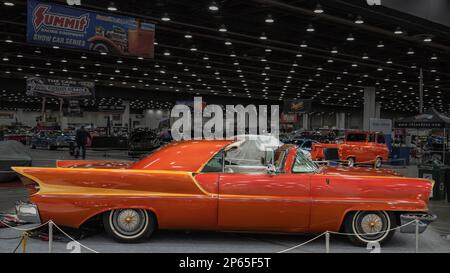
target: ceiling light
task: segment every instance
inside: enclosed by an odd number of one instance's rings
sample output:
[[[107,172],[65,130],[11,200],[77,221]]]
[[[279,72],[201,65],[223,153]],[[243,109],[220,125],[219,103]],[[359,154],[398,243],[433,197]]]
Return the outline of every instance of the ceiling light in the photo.
[[[191,39],[192,38],[192,34],[191,36],[190,32],[185,32],[187,33],[183,36],[187,39]]]
[[[21,58],[23,58],[23,56],[20,52],[19,55],[18,53],[16,57]]]
[[[366,59],[365,60],[370,58],[368,56],[365,52],[364,55],[363,54],[362,59]]]
[[[117,11],[118,10],[114,3],[115,2],[110,2],[110,3],[107,8],[107,10],[112,11]]]
[[[219,8],[216,2],[214,1],[209,5],[208,9],[212,11],[218,11],[219,9]]]
[[[224,24],[222,24],[219,29],[220,32],[227,32],[227,30]]]
[[[264,32],[263,32],[259,38],[259,39],[263,40],[267,40],[267,38]]]
[[[315,31],[314,27],[310,24],[309,24],[306,30],[308,32],[314,32]]]
[[[378,48],[383,48],[384,46],[383,42],[381,41],[379,41],[379,43],[377,45]]]
[[[169,56],[172,54],[167,50],[165,50],[163,54],[165,56]]]
[[[347,38],[345,39],[348,41],[354,41],[355,39],[352,34],[349,34]]]
[[[388,64],[392,64],[393,63],[391,59],[390,59],[385,62]]]
[[[225,45],[229,46],[233,44],[231,42],[227,40],[226,42],[225,40]]]
[[[271,14],[267,15],[267,16],[265,20],[266,23],[273,23],[274,21],[274,20]]]
[[[271,52],[272,50],[273,49],[267,48],[266,47],[265,52]]]
[[[15,4],[11,2],[7,1],[5,1],[4,4],[6,6],[14,6]]]
[[[197,51],[197,48],[194,46],[193,45],[190,49],[190,51]]]
[[[337,48],[335,47],[333,47],[331,51],[332,54],[337,54],[338,52]]]
[[[167,22],[171,20],[167,13],[164,13],[161,19],[163,21]]]
[[[399,35],[403,34],[403,32],[400,27],[397,27],[395,31],[394,30],[394,34]]]
[[[439,58],[434,54],[433,54],[430,59],[432,60],[436,60]]]
[[[314,13],[319,14],[323,13],[324,11],[320,4],[317,4],[316,8],[314,9]]]
[[[358,16],[355,21],[355,24],[363,24],[364,22],[364,21],[361,16]]]
[[[11,37],[9,35],[5,40],[6,43],[13,43],[13,41]]]
[[[9,61],[9,59],[6,55],[5,58],[4,56],[2,60],[6,62],[7,61]]]
[[[408,55],[413,55],[415,53],[411,47],[407,52]]]
[[[423,41],[426,42],[432,42],[432,38],[430,36],[426,36],[428,37],[425,37]]]
[[[303,41],[300,45],[301,48],[306,48],[307,46],[307,44]]]

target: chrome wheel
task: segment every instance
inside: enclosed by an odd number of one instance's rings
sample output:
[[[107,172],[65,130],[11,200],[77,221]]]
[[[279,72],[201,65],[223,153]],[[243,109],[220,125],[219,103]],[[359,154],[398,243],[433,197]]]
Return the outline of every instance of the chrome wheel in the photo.
[[[384,239],[388,235],[391,228],[391,222],[389,217],[386,212],[382,211],[360,211],[355,214],[352,223],[352,228],[357,238],[362,241],[365,242],[379,241]]]
[[[382,159],[378,157],[375,161],[375,165],[374,163],[375,168],[381,168],[382,164]]]
[[[144,233],[148,225],[149,221],[148,215],[144,210],[140,209],[122,209],[120,210],[116,210],[111,213],[109,219],[112,230],[116,235],[125,239],[130,239],[138,237]]]
[[[350,167],[354,167],[355,165],[355,159],[351,157],[352,158],[349,158],[347,159],[348,163],[349,168]]]

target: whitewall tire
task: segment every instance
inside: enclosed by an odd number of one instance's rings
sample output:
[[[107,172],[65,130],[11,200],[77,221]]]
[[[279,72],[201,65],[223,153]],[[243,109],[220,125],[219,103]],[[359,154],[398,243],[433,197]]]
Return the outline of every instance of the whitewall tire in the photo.
[[[348,162],[348,166],[351,167],[355,167],[355,158],[351,157],[347,159]]]
[[[381,168],[382,166],[382,159],[379,157],[378,156],[375,160],[374,164],[374,168]]]
[[[103,216],[103,222],[106,232],[113,237],[116,241],[124,243],[132,243],[141,242],[151,236],[156,226],[155,216],[144,209],[126,208],[128,209],[119,209],[107,212]]]
[[[381,244],[389,241],[395,232],[395,230],[391,230],[396,227],[396,222],[395,215],[389,212],[383,211],[357,211],[351,213],[348,215],[344,224],[345,232],[349,234],[348,237],[353,244],[361,246],[367,246],[368,243],[377,242]]]

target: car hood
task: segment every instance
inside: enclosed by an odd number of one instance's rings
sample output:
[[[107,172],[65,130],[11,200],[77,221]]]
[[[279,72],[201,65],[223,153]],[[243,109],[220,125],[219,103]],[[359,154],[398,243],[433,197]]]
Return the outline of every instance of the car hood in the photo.
[[[336,167],[329,166],[325,166],[320,169],[320,173],[322,174],[333,175],[343,175],[366,176],[403,176],[398,173],[392,170],[388,169],[378,169],[363,167],[344,167],[340,166]]]

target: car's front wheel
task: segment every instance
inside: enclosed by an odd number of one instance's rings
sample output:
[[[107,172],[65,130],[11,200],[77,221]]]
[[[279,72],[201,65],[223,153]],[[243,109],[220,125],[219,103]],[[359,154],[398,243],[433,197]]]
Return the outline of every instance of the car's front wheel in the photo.
[[[355,167],[355,161],[356,161],[354,157],[349,157],[347,160],[348,166],[351,167]]]
[[[391,239],[396,230],[391,230],[396,227],[395,215],[385,211],[357,211],[349,214],[346,219],[345,223],[345,231],[348,235],[349,240],[355,245],[364,246],[371,242],[377,242],[381,244],[386,242]]]
[[[377,157],[374,163],[374,168],[381,168],[382,166],[382,158],[378,157]]]
[[[116,241],[124,243],[137,243],[149,238],[156,228],[156,224],[155,217],[150,213],[143,209],[136,209],[119,209],[108,212],[103,215],[103,222],[105,229]]]

